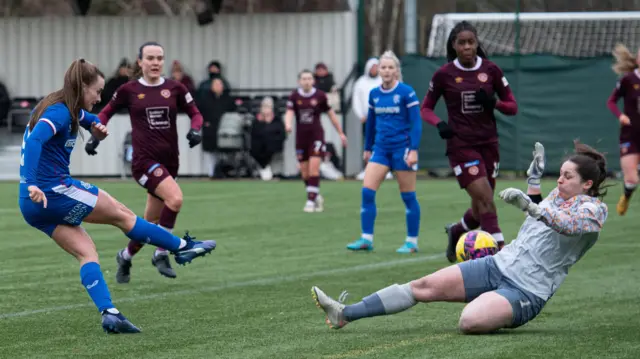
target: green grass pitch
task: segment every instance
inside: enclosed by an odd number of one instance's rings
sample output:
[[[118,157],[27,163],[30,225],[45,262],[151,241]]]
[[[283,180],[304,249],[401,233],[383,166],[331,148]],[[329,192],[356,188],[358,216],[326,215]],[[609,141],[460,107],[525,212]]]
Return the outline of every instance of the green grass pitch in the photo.
[[[640,354],[640,275],[638,269],[640,254],[640,203],[635,200],[625,218],[614,213],[621,186],[613,187],[607,199],[610,211],[601,239],[571,271],[566,281],[537,318],[526,326],[495,335],[465,336],[458,334],[456,326],[463,305],[443,303],[420,305],[399,315],[361,320],[335,332],[325,325],[323,313],[313,304],[309,289],[315,284],[335,297],[344,289],[350,291],[349,304],[391,283],[403,283],[446,266],[444,224],[459,219],[470,202],[454,181],[420,180],[417,191],[422,210],[419,254],[403,255],[394,253],[405,238],[404,208],[395,181],[386,181],[377,195],[376,250],[371,253],[350,253],[344,247],[359,235],[360,182],[322,182],[321,189],[326,200],[325,213],[309,214],[301,212],[306,197],[301,181],[263,182],[258,181],[218,182],[186,180],[180,182],[186,199],[175,230],[180,234],[187,229],[200,239],[216,239],[219,245],[214,254],[177,269],[178,279],[162,278],[150,264],[153,247],[145,247],[134,260],[131,283],[119,286],[115,281],[115,253],[127,243],[125,236],[113,227],[86,225],[101,255],[101,265],[117,307],[144,331],[141,335],[109,336],[101,332],[100,317],[80,283],[78,263],[44,235],[24,223],[17,206],[17,183],[1,183],[0,191],[0,358],[334,358],[637,358]],[[96,181],[99,185],[139,214],[143,214],[145,192],[132,181]],[[515,236],[524,216],[516,209],[498,202],[500,224],[508,241]],[[500,189],[510,186],[524,188],[524,180],[512,182],[498,181]],[[545,193],[553,188],[552,180],[542,184]]]

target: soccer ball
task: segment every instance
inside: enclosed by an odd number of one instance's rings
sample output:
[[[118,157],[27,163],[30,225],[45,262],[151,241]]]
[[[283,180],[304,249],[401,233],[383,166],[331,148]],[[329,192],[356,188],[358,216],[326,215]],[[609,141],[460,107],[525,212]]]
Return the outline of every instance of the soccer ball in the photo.
[[[481,258],[489,255],[493,255],[498,252],[498,248],[497,241],[492,236],[492,235],[484,231],[471,231],[462,235],[458,241],[456,247],[456,257],[458,262],[462,262],[475,259]]]

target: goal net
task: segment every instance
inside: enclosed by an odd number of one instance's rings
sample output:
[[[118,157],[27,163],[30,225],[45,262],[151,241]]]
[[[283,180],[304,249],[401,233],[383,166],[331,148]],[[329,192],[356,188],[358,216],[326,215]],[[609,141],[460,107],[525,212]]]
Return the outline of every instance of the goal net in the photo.
[[[446,44],[450,32],[458,22],[465,20],[471,23],[477,28],[479,38],[488,55],[511,55],[517,52],[521,54],[547,54],[572,57],[593,57],[610,55],[616,43],[623,43],[633,50],[640,45],[640,12],[566,12],[564,13],[520,13],[518,19],[515,13],[468,13],[438,14],[434,16],[427,51],[428,57],[446,57]],[[516,46],[517,23],[519,26],[520,35],[519,52]]]

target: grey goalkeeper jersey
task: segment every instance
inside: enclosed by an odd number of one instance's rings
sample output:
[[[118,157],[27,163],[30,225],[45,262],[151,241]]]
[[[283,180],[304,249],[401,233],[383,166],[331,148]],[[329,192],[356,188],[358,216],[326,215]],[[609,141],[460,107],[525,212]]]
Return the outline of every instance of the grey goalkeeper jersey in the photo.
[[[539,204],[542,214],[540,221],[528,216],[521,227],[516,239],[506,246],[494,256],[496,265],[503,274],[524,289],[546,301],[552,296],[567,276],[570,267],[576,263],[596,242],[608,214],[607,206],[596,198],[585,195],[580,195],[565,201],[559,196],[557,187]]]

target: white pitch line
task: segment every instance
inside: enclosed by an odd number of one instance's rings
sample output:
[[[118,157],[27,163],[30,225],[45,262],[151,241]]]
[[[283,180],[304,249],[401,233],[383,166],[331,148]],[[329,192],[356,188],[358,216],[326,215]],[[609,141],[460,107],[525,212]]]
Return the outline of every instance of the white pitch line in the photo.
[[[188,295],[207,292],[214,292],[227,289],[277,284],[281,283],[301,280],[321,276],[326,276],[344,273],[355,272],[359,272],[373,269],[377,269],[412,263],[442,259],[445,253],[437,254],[369,264],[357,265],[357,266],[318,271],[299,275],[287,276],[277,276],[246,281],[234,282],[205,288],[176,291],[131,297],[114,300],[114,304],[128,302],[135,302],[143,300],[150,300],[167,297],[181,295]],[[90,303],[74,304],[10,313],[0,314],[0,319],[6,319],[29,316],[37,314],[63,311],[94,306],[91,302]]]

